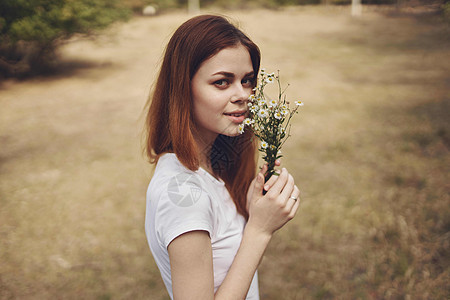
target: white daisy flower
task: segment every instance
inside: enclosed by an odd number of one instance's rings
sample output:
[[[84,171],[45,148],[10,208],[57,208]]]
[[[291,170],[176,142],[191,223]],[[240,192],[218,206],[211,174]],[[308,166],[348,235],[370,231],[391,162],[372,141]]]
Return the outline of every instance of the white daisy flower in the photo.
[[[278,103],[278,101],[273,99],[274,100],[270,100],[268,103],[268,107],[271,108],[277,107]]]
[[[270,149],[273,150],[277,149],[276,148],[274,145],[270,145]]]
[[[258,111],[259,107],[257,105],[253,105],[249,107],[250,112],[252,113],[256,113]]]
[[[254,101],[255,100],[255,96],[256,95],[252,94],[247,98],[251,101]]]
[[[285,132],[285,128],[283,127],[279,127],[278,130],[278,134],[281,134]]]
[[[290,112],[286,109],[284,109],[280,111],[283,116],[285,116]]]
[[[257,114],[259,114],[257,115],[261,118],[265,118],[269,115],[268,114],[267,110],[263,109],[260,109]]]
[[[277,111],[274,113],[274,117],[279,120],[282,118],[282,114],[278,111]]]
[[[249,118],[246,118],[243,122],[244,125],[249,126],[255,121]]]
[[[265,72],[265,68],[261,68],[260,73],[261,75],[265,75],[266,73]]]
[[[258,99],[258,106],[262,107],[263,106],[266,104],[264,100],[260,99],[259,101]]]
[[[273,77],[267,77],[265,81],[267,82],[265,83],[271,83],[275,80],[274,79]]]
[[[269,145],[266,141],[262,141],[261,143],[261,147],[264,149],[266,149]]]
[[[239,124],[238,129],[239,134],[243,134],[244,132],[244,124],[240,123],[242,124]]]
[[[303,106],[304,104],[302,101],[298,100],[299,101],[295,101],[296,106]]]

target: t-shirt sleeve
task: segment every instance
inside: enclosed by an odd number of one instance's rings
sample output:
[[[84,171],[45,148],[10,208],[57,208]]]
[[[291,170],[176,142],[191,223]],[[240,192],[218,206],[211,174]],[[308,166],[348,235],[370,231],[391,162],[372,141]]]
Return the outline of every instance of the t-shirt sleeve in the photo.
[[[157,208],[155,216],[156,231],[159,242],[167,249],[168,246],[175,238],[184,233],[196,230],[203,230],[208,232],[211,238],[213,230],[214,219],[211,199],[207,192],[202,188],[201,180],[194,174],[189,174],[183,173],[171,178],[166,186],[160,190]]]

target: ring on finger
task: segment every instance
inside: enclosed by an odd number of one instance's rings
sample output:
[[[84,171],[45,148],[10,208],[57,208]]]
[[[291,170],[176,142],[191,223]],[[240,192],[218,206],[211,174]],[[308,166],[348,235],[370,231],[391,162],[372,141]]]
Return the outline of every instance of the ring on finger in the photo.
[[[290,196],[290,198],[291,198],[295,201],[297,201],[298,197]]]

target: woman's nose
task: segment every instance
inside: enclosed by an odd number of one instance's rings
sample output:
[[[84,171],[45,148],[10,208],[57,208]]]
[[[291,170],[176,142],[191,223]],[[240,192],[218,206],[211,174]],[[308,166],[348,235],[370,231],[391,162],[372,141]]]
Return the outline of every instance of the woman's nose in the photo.
[[[234,93],[231,99],[231,102],[240,102],[247,101],[248,98],[250,94],[250,91],[244,87],[240,82],[239,84],[237,84],[234,90]]]

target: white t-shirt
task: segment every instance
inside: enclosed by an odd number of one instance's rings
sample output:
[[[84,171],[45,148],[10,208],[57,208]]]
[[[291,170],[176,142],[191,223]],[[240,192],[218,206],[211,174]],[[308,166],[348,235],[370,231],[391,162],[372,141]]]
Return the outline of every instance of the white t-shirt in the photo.
[[[208,232],[211,239],[213,259],[214,279],[214,292],[218,289],[225,277],[232,263],[240,245],[245,224],[245,219],[237,212],[236,207],[229,194],[223,181],[217,179],[201,168],[194,172],[184,167],[173,153],[167,153],[160,157],[147,191],[147,201],[145,227],[148,242],[155,261],[160,271],[169,295],[173,299],[170,263],[167,248],[171,241],[183,233],[195,230],[203,230]],[[259,296],[257,273],[255,273],[246,299],[257,300]]]

